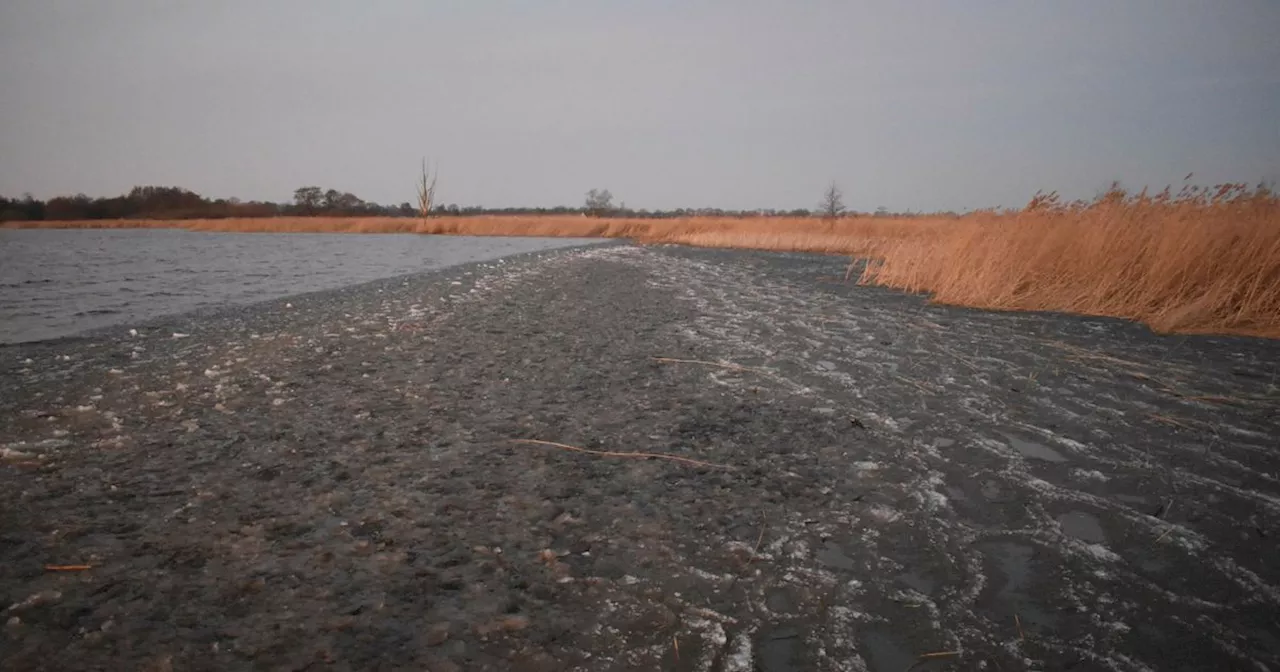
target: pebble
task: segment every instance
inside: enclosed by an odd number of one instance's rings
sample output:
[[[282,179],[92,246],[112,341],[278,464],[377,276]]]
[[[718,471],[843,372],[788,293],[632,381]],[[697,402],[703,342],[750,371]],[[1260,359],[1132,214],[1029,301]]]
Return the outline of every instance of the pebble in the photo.
[[[428,627],[425,637],[425,642],[427,646],[437,646],[447,641],[450,635],[451,626],[447,623],[441,623]]]
[[[34,455],[6,447],[0,447],[0,459],[7,460],[20,460],[32,458]]]
[[[500,620],[500,624],[503,629],[509,631],[517,631],[526,629],[530,624],[530,620],[527,616],[519,615],[509,615]]]
[[[43,604],[55,602],[63,596],[60,591],[44,591],[33,594],[23,601],[12,605],[8,609],[8,611],[18,611]]]

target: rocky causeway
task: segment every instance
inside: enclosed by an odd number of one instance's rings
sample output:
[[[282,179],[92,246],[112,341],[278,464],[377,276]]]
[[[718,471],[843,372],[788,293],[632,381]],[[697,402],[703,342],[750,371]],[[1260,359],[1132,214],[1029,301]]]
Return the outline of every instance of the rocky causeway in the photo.
[[[808,670],[1280,670],[1280,343],[1261,339],[1157,335],[1140,325],[1107,318],[985,311],[928,304],[922,297],[845,282],[846,261],[837,257],[607,244],[506,258],[0,349],[0,668],[8,670],[689,670],[730,672]]]

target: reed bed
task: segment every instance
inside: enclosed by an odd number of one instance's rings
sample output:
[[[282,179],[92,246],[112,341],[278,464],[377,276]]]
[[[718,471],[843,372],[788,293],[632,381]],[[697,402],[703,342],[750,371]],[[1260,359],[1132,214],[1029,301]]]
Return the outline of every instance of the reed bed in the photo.
[[[1117,189],[1091,202],[1062,204],[1054,194],[1039,196],[1021,211],[978,213],[939,230],[936,236],[896,241],[881,246],[861,277],[862,282],[930,294],[935,302],[1004,310],[1045,310],[1125,318],[1140,321],[1160,332],[1236,334],[1280,338],[1280,202],[1269,190],[1224,184],[1214,189],[1185,189],[1178,194],[1131,195]]]

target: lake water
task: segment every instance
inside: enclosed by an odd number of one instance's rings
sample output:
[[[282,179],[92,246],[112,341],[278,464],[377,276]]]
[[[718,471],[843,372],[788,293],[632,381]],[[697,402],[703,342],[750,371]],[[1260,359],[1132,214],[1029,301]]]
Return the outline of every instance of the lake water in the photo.
[[[206,233],[177,230],[0,230],[0,343],[26,342],[65,336],[100,327],[135,323],[154,317],[231,304],[242,304],[470,262],[492,260],[506,255],[599,242],[583,239],[428,236],[408,234],[260,234]]]

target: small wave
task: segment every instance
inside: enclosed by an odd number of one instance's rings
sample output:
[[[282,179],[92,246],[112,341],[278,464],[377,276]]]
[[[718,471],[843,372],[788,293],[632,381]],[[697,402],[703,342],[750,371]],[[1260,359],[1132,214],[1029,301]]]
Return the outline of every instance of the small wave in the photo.
[[[80,317],[102,315],[120,314],[120,311],[109,309],[93,309],[74,313],[72,317]]]
[[[0,282],[0,289],[11,288],[17,288],[34,285],[40,285],[51,284],[55,281],[51,279],[36,279],[32,280],[25,280],[10,282]]]

